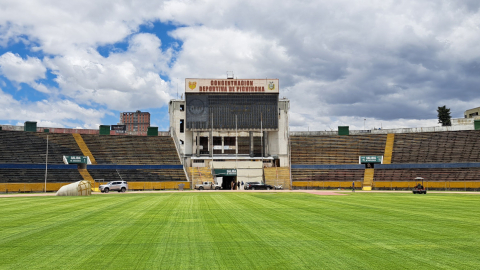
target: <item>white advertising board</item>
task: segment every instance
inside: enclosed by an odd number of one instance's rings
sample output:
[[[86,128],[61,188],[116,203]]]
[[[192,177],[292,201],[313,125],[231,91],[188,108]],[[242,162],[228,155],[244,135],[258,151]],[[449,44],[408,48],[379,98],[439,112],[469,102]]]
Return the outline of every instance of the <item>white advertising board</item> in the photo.
[[[186,78],[185,81],[185,93],[260,93],[264,94],[269,93],[279,93],[279,79],[198,79]]]

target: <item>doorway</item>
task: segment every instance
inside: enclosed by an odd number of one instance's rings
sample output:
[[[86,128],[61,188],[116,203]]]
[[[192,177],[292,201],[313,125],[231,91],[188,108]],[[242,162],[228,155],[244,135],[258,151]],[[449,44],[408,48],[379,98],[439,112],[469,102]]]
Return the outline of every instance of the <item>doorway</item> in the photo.
[[[232,186],[232,182],[236,182],[236,176],[223,176],[222,189],[225,190],[231,190]]]

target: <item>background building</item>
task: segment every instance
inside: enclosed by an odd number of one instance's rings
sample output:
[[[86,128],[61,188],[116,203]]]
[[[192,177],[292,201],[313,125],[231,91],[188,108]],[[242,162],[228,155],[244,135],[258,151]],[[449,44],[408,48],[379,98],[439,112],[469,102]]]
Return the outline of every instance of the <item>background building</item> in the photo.
[[[464,113],[464,117],[467,118],[479,118],[480,111],[480,107],[478,107],[476,108],[470,109],[465,111]]]
[[[119,125],[125,125],[126,127],[126,131],[129,132],[133,131],[138,132],[147,132],[148,128],[149,126],[150,128],[150,113],[148,112],[142,112],[139,110],[135,111],[137,112],[124,112],[120,113],[120,121]]]
[[[285,99],[279,100],[279,79],[185,79],[185,100],[172,100],[169,105],[170,123],[170,130],[176,143],[185,166],[188,170],[190,178],[195,183],[207,178],[221,182],[224,189],[231,189],[231,183],[264,182],[274,185],[288,186],[290,182],[289,173],[278,178],[277,168],[284,168],[289,172],[288,130],[288,119],[289,101]],[[273,178],[266,177],[268,168],[273,168],[275,172]]]

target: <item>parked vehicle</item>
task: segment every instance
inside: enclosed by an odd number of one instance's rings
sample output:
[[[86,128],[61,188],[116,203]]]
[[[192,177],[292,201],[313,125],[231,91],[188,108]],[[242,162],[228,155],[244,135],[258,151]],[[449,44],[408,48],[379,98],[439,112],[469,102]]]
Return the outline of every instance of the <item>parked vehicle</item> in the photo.
[[[258,182],[246,182],[244,188],[246,190],[270,190],[275,188],[273,186]]]
[[[206,182],[204,182],[200,184],[196,184],[195,187],[195,189],[202,190],[220,190],[222,188],[221,186],[210,181]]]
[[[423,185],[421,184],[417,184],[413,189],[413,191],[412,189],[413,194],[426,194],[427,192]]]
[[[107,193],[110,191],[126,192],[128,189],[128,183],[125,181],[112,181],[104,185],[100,185],[99,188],[99,190],[103,193]]]
[[[418,182],[421,180],[421,183],[416,183],[418,184],[412,189],[413,194],[426,194],[427,192],[423,184],[423,180],[425,180],[421,177],[417,177],[414,179]]]

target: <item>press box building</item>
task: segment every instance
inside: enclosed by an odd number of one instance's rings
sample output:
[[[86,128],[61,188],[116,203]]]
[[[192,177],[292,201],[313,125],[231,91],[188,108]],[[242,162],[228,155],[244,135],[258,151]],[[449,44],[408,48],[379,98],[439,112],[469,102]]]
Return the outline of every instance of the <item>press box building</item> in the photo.
[[[289,100],[285,99],[279,99],[279,79],[192,79],[185,79],[185,100],[171,100],[169,105],[170,129],[185,168],[189,171],[190,180],[195,184],[201,181],[198,172],[211,173],[214,179],[218,180],[224,189],[230,189],[232,182],[244,183],[249,182],[264,182],[266,168],[285,168],[289,173],[289,137],[288,122]],[[270,183],[285,186],[290,186],[290,180],[284,177],[281,181],[274,177]]]

